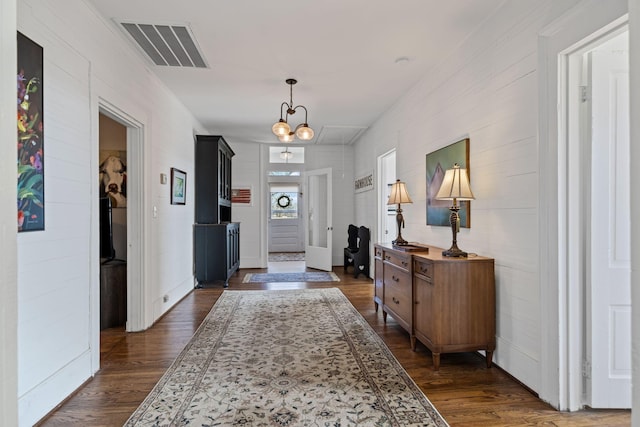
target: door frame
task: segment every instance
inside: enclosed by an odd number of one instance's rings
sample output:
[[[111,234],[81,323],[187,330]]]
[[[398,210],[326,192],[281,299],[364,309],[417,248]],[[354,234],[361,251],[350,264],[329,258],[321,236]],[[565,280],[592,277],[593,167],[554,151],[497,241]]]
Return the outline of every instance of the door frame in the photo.
[[[582,273],[579,254],[580,242],[574,210],[578,209],[580,200],[575,190],[571,192],[568,184],[582,173],[579,160],[575,165],[575,143],[571,143],[568,130],[570,109],[568,103],[568,62],[570,54],[628,23],[628,2],[620,0],[605,2],[590,0],[579,4],[539,32],[538,48],[539,90],[539,143],[538,147],[539,167],[539,247],[540,331],[540,379],[539,397],[559,410],[577,410],[582,408],[582,328],[580,286],[572,286],[580,277]]]

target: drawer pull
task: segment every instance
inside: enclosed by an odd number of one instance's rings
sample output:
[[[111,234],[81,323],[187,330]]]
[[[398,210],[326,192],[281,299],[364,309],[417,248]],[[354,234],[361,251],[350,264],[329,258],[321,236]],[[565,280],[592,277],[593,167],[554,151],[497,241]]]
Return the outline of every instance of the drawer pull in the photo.
[[[402,265],[405,267],[409,266],[408,265],[408,263],[406,261],[402,261]]]
[[[392,301],[396,304],[398,304],[401,302],[398,300],[394,297],[392,297]]]
[[[394,275],[393,274],[392,279],[393,281],[398,282],[399,282],[400,279]]]
[[[389,261],[391,258],[390,256],[386,255],[385,258],[385,260]]]

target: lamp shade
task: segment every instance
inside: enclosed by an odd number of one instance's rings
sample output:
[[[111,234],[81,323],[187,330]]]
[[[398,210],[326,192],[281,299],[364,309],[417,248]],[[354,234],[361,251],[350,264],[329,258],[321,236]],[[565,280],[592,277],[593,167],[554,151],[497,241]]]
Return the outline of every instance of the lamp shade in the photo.
[[[275,135],[280,137],[281,136],[286,135],[290,133],[290,127],[287,122],[286,122],[282,119],[281,119],[272,126],[272,130]]]
[[[295,134],[292,132],[290,132],[284,135],[281,135],[278,137],[281,142],[292,142],[294,139]]]
[[[468,176],[467,169],[461,169],[457,163],[455,163],[453,168],[446,171],[442,184],[435,198],[441,200],[473,200],[475,198],[471,190]]]
[[[406,184],[398,179],[391,187],[391,193],[388,200],[387,205],[399,204],[404,203],[413,203],[407,191]]]
[[[305,123],[299,127],[296,131],[296,136],[302,140],[310,140],[312,139],[314,135],[314,131],[309,127],[307,123]]]

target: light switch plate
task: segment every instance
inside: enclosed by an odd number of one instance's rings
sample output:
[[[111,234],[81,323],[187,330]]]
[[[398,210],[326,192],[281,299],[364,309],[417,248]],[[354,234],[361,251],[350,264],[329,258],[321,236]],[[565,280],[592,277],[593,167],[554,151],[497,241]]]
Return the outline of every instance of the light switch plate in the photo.
[[[167,183],[167,175],[165,173],[161,173],[160,176],[160,183],[164,185],[165,184]]]

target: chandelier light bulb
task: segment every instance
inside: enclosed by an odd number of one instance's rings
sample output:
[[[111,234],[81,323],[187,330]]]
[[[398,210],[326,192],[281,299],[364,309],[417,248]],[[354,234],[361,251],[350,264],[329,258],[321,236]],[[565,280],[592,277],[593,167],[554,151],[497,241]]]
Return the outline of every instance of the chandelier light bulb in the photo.
[[[292,142],[294,139],[295,135],[293,132],[289,132],[288,134],[282,135],[278,137],[281,142]]]
[[[280,137],[281,136],[286,135],[290,133],[290,128],[288,124],[282,119],[281,119],[272,126],[272,130],[275,135]]]
[[[306,123],[299,127],[296,131],[296,136],[302,140],[310,140],[312,139],[314,135],[314,131],[309,127],[307,123]]]

